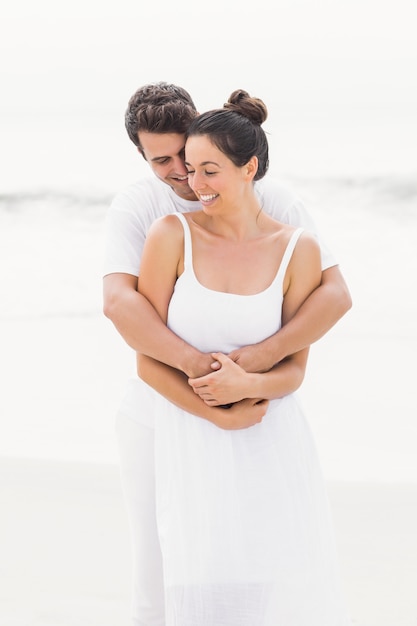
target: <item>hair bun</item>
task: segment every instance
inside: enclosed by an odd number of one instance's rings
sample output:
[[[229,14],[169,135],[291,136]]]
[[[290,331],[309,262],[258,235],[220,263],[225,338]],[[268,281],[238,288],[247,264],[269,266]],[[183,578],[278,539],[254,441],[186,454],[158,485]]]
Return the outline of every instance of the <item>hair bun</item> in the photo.
[[[224,104],[224,108],[235,112],[251,120],[254,124],[261,125],[267,118],[268,113],[267,108],[263,101],[257,98],[251,97],[245,90],[239,89],[233,92],[230,96],[227,103]]]

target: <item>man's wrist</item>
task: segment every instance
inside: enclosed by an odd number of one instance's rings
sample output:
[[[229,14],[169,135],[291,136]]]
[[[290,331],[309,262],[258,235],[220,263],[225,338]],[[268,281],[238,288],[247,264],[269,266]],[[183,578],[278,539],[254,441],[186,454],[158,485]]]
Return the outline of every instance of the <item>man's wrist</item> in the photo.
[[[199,377],[210,372],[210,365],[209,361],[212,360],[208,355],[204,355],[198,350],[184,341],[183,346],[178,355],[178,362],[176,367],[185,373],[187,377],[192,378]]]
[[[266,340],[261,344],[260,349],[261,357],[263,362],[262,367],[257,370],[259,372],[266,372],[273,368],[273,367],[287,356],[282,349],[281,335],[278,339],[278,333],[271,337]]]

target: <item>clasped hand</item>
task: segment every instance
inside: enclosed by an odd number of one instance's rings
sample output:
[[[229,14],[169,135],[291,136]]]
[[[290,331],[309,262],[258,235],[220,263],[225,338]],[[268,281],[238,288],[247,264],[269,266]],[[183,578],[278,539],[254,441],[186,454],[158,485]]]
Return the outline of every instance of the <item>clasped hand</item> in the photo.
[[[217,406],[237,402],[249,396],[248,391],[248,380],[249,374],[228,356],[222,353],[212,353],[211,355],[215,361],[214,367],[220,368],[203,376],[196,378],[189,378],[188,382],[196,394],[209,406]]]

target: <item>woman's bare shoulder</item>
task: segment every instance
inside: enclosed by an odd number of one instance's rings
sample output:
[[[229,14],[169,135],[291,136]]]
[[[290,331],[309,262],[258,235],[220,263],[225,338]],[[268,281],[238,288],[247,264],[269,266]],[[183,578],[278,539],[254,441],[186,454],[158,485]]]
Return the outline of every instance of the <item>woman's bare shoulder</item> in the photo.
[[[289,266],[292,270],[304,272],[305,273],[310,270],[314,273],[319,272],[321,276],[321,255],[320,248],[316,236],[310,232],[303,230],[298,239],[291,258]],[[293,233],[296,229],[291,226]]]
[[[302,252],[306,254],[311,254],[320,255],[320,247],[317,238],[314,234],[309,231],[303,230],[300,236],[298,241],[297,248]],[[294,227],[293,230],[297,230]]]
[[[152,223],[148,231],[146,239],[149,247],[149,242],[152,242],[152,244],[167,245],[182,243],[184,234],[183,226],[178,218],[173,213],[165,216],[159,217]]]

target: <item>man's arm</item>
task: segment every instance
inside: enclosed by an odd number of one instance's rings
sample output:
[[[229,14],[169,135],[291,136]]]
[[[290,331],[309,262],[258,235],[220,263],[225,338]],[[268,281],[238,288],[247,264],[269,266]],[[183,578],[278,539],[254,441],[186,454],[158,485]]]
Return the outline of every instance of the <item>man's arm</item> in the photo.
[[[244,369],[249,372],[266,372],[286,357],[302,350],[318,340],[330,330],[336,323],[351,307],[352,303],[349,291],[338,266],[333,266],[323,271],[321,283],[304,302],[294,317],[275,334],[262,342],[233,351],[229,356]]]
[[[129,274],[116,273],[105,276],[103,284],[104,313],[113,323],[120,334],[130,347],[137,352],[151,357],[182,371],[190,377],[200,376],[210,371],[210,366],[213,361],[210,355],[202,353],[193,347],[169,330],[148,300],[137,291],[137,278]]]

